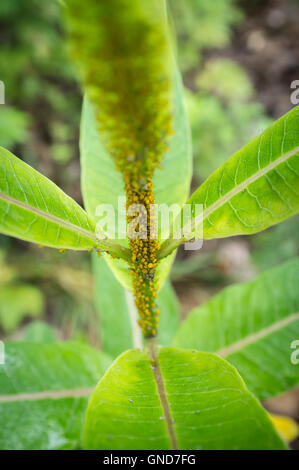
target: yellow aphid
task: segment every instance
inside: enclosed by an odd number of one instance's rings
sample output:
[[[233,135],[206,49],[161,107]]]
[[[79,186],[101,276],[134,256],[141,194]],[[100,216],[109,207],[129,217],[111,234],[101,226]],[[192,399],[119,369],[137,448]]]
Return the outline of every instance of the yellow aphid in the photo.
[[[68,249],[59,249],[59,253],[65,253],[67,250]]]

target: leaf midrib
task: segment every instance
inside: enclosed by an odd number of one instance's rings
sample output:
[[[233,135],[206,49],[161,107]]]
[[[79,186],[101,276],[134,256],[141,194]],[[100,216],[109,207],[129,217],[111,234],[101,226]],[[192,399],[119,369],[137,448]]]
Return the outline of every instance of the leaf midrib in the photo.
[[[150,338],[147,343],[148,349],[148,356],[152,367],[155,383],[156,381],[157,390],[163,411],[171,444],[171,450],[178,450],[178,446],[177,439],[173,424],[174,422],[171,413],[170,405],[168,399],[163,377],[162,372],[160,366],[158,348],[155,338]]]
[[[0,403],[16,402],[27,401],[32,401],[48,399],[57,399],[83,397],[89,396],[93,392],[94,388],[75,389],[55,390],[50,390],[41,392],[23,393],[7,395],[0,395]]]
[[[40,209],[23,202],[15,199],[10,196],[0,193],[0,199],[1,199],[7,202],[25,210],[33,213],[47,220],[76,233],[97,243],[97,239],[95,235],[91,232],[68,221],[60,218],[54,215],[44,211]]]
[[[299,320],[299,311],[288,316],[277,322],[270,325],[255,333],[251,334],[232,344],[215,352],[217,354],[224,358],[229,356],[240,351],[245,347],[250,345],[264,338],[298,320]]]

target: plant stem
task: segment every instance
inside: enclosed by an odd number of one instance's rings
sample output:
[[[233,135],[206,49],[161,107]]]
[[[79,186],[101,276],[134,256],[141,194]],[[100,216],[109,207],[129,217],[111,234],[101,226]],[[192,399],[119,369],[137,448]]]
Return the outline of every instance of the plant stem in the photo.
[[[183,243],[185,242],[185,240],[177,239],[173,239],[171,238],[162,243],[161,247],[157,254],[157,257],[159,260],[164,258],[171,254],[171,253]]]
[[[132,261],[131,260],[131,251],[127,248],[114,242],[114,241],[107,238],[106,238],[97,243],[97,245],[101,250],[105,251],[109,254],[114,257],[123,259],[128,262]]]

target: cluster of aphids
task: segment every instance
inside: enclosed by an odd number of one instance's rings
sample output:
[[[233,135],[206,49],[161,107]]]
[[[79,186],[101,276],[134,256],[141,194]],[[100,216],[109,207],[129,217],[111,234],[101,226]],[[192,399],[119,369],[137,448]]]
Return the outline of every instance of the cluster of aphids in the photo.
[[[168,147],[169,136],[172,132],[172,84],[169,40],[163,2],[159,0],[117,0],[102,2],[74,0],[68,0],[67,18],[71,35],[72,54],[79,64],[87,94],[94,107],[101,139],[123,177],[127,199],[127,208],[133,204],[142,204],[144,208],[146,224],[139,228],[140,237],[129,236],[132,256],[130,266],[136,305],[140,316],[140,325],[145,336],[153,336],[157,333],[159,311],[155,302],[157,291],[155,281],[155,274],[157,263],[158,240],[150,237],[151,229],[156,222],[154,215],[150,215],[150,205],[154,203],[152,180],[153,175]]]
[[[151,231],[156,222],[155,218],[150,210],[154,200],[152,183],[148,178],[145,189],[137,184],[127,175],[126,187],[127,203],[127,208],[134,204],[138,203],[144,212],[138,215],[141,224],[135,228],[139,231],[137,236],[133,233],[128,233],[132,255],[131,268],[131,273],[135,303],[140,317],[139,324],[145,336],[152,336],[156,334],[158,326],[160,312],[156,304],[157,290],[156,286],[155,273],[157,265],[157,251],[159,248],[159,243],[155,238],[151,238]],[[126,220],[130,223],[133,216],[128,215]],[[131,229],[134,230],[135,226]]]

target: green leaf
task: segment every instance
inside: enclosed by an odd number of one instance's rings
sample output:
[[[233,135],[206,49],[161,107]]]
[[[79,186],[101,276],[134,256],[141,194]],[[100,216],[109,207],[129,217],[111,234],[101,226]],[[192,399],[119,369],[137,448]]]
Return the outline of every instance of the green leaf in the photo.
[[[234,368],[222,359],[212,354],[168,348],[162,348],[159,353],[159,366],[152,367],[145,352],[135,349],[125,353],[116,360],[101,380],[91,396],[87,411],[84,431],[83,444],[86,449],[96,449],[115,450],[122,449],[165,450],[173,448],[186,449],[284,449],[285,445],[275,431],[266,412],[255,398],[246,388],[242,380]]]
[[[297,213],[299,209],[299,193],[298,189],[299,177],[299,107],[295,107],[231,157],[196,190],[187,202],[193,206],[197,204],[203,204],[203,211],[196,219],[192,217],[191,221],[196,232],[186,237],[190,239],[195,235],[204,239],[221,238],[235,235],[256,233],[282,221]],[[164,243],[161,248],[160,257],[164,256],[177,246],[183,240],[171,240]]]
[[[0,289],[0,327],[7,333],[13,332],[21,323],[24,318],[28,316],[33,317],[41,316],[44,311],[44,298],[42,292],[37,288],[28,284],[19,284],[17,285],[11,285],[5,286]]]
[[[119,212],[118,197],[125,197],[124,187],[121,174],[116,169],[114,162],[105,149],[98,133],[97,127],[92,108],[86,97],[83,104],[81,124],[80,146],[82,171],[81,176],[82,191],[86,210],[91,218],[95,218],[96,207],[101,204],[112,204],[117,218]],[[191,178],[192,166],[191,144],[190,133],[183,98],[182,83],[178,72],[176,71],[174,81],[175,92],[174,97],[174,126],[175,132],[170,141],[170,150],[166,153],[162,162],[162,169],[155,172],[153,180],[156,203],[165,203],[169,205],[174,203],[183,204],[188,197]],[[106,255],[107,262],[119,280],[128,288],[132,287],[127,264],[121,260],[115,260]],[[167,276],[173,259],[169,258],[158,265],[158,277],[162,285]],[[116,240],[121,244],[127,246],[127,240]],[[115,234],[107,234],[112,238]]]
[[[95,255],[93,255],[93,269],[95,281],[95,300],[100,318],[101,348],[113,358],[130,348],[142,346],[142,336],[141,331],[137,323],[138,315],[131,291],[125,288],[119,283],[110,269],[104,259],[100,259]],[[179,323],[179,305],[174,291],[169,281],[166,282],[159,292],[157,303],[160,309],[160,325],[158,333],[158,340],[161,345],[165,346],[170,345],[178,327]]]
[[[106,357],[97,351],[78,343],[43,344],[22,342],[5,343],[5,364],[0,366],[0,449],[71,449],[80,447],[82,423],[88,396],[109,363]]]
[[[102,240],[100,244],[95,234],[95,226],[83,209],[52,182],[25,163],[6,150],[0,147],[0,232],[29,241],[56,248],[78,250],[88,250],[98,247],[105,249],[111,249],[117,256],[119,251],[110,240]]]
[[[99,259],[95,256],[92,256],[93,271],[94,275],[95,301],[100,319],[100,328],[101,348],[107,353],[114,357],[133,346],[137,347],[141,345],[141,331],[137,324],[137,315],[131,292],[124,288],[117,280],[104,259]]]
[[[195,348],[204,351],[214,352],[225,358],[237,368],[249,388],[253,392],[261,399],[266,399],[283,392],[299,384],[299,367],[291,361],[292,350],[291,345],[292,341],[299,338],[299,258],[266,272],[253,281],[227,288],[204,305],[194,310],[185,320],[178,331],[174,344],[179,347]]]
[[[164,285],[159,292],[158,295],[157,303],[160,310],[160,320],[158,334],[158,343],[163,346],[170,346],[172,342],[177,330],[179,326],[180,316],[180,306],[175,292],[170,281],[167,279]]]

